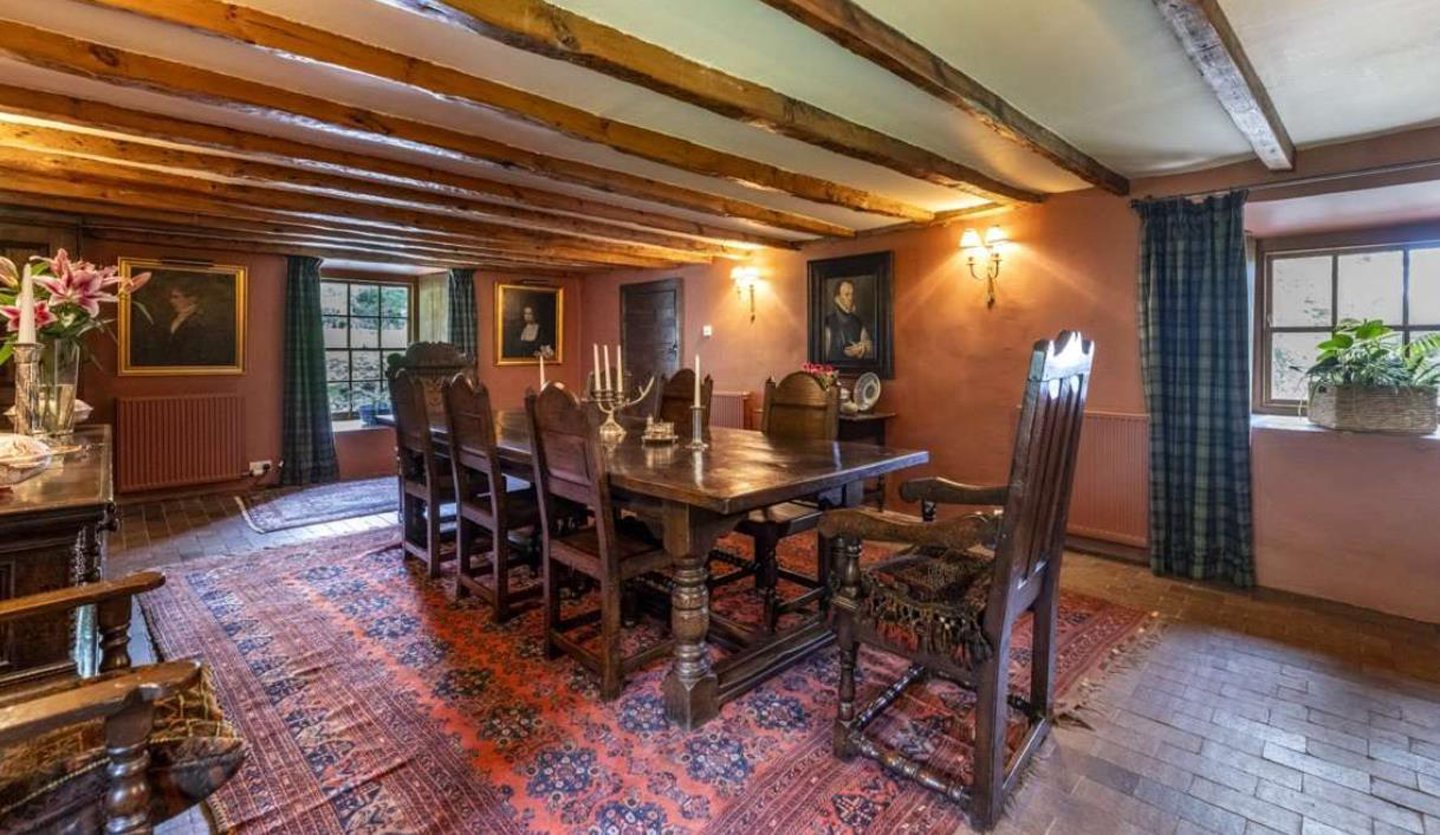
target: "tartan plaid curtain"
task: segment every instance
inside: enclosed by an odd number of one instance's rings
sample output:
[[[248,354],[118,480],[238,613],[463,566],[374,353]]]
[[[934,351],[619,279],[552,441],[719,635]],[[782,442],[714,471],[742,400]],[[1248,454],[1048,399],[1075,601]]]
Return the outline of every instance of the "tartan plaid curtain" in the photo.
[[[325,353],[320,294],[320,258],[290,255],[287,260],[287,277],[285,321],[283,417],[281,484],[300,485],[338,480],[339,476],[327,391]]]
[[[1196,202],[1183,198],[1142,201],[1133,204],[1142,221],[1139,286],[1139,309],[1143,380],[1150,422],[1150,563],[1155,572],[1199,579],[1222,578],[1244,588],[1254,584],[1250,447],[1249,293],[1242,216],[1246,193],[1236,192]]]
[[[475,269],[450,269],[448,287],[448,340],[473,361],[477,360],[478,325],[475,298],[474,281]]]

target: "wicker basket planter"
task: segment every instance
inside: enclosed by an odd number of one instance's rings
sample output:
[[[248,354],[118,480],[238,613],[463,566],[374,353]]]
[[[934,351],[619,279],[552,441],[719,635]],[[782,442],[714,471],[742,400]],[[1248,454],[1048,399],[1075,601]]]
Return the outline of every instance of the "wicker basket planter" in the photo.
[[[1413,388],[1393,388],[1322,384],[1315,386],[1311,394],[1308,415],[1311,422],[1327,428],[1347,431],[1410,434],[1431,434],[1437,430],[1437,391],[1435,387]]]

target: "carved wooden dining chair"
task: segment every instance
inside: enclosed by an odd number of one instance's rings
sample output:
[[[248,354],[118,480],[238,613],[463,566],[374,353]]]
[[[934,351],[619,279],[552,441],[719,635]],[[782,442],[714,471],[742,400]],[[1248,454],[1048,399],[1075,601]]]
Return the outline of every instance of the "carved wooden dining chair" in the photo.
[[[1056,340],[1036,343],[1025,389],[1008,486],[988,489],[928,479],[901,493],[933,505],[938,502],[1004,506],[998,518],[993,514],[974,514],[933,522],[909,522],[867,508],[827,512],[819,530],[833,541],[837,586],[830,608],[840,650],[839,704],[833,734],[834,753],[844,759],[859,753],[965,806],[975,828],[987,829],[995,824],[1026,763],[1043,741],[1053,717],[1057,602],[1068,507],[1094,349],[1079,333],[1062,332]],[[976,691],[973,779],[969,784],[864,733],[866,727],[908,687],[933,674]],[[855,702],[857,649],[862,642],[912,661],[906,673],[857,712]],[[1033,611],[1030,687],[1024,697],[1009,693],[1010,639],[1018,619]],[[917,549],[860,571],[861,540],[909,543]],[[1006,744],[1012,706],[1023,719],[1026,728],[1013,752]],[[993,558],[975,550],[994,538]]]
[[[826,593],[829,560],[819,556],[825,549],[817,549],[816,575],[812,577],[780,566],[776,554],[780,541],[787,537],[816,530],[825,502],[817,501],[791,501],[754,511],[738,524],[736,531],[752,538],[755,558],[747,564],[722,551],[713,552],[712,556],[735,565],[738,569],[718,576],[718,584],[728,583],[753,573],[756,589],[762,597],[764,630],[774,632],[781,616],[819,602]],[[819,377],[807,372],[793,372],[777,383],[772,379],[766,381],[760,430],[769,437],[781,439],[833,440],[838,436],[839,405],[838,387],[824,385]],[[778,586],[781,579],[807,588],[804,593],[788,600],[779,598]]]
[[[208,678],[197,661],[184,660],[133,667],[128,652],[132,597],[163,585],[164,575],[154,571],[0,601],[0,626],[28,617],[94,605],[102,644],[99,673],[89,678],[71,678],[0,693],[0,832],[75,832],[144,833],[202,801],[234,775],[246,757],[246,746],[223,716]]]
[[[429,576],[433,578],[440,576],[448,506],[455,501],[454,479],[449,467],[442,462],[432,439],[432,421],[426,409],[422,384],[407,369],[401,368],[391,375],[388,381],[394,413],[396,433],[397,475],[399,483],[402,544],[406,556],[418,558],[426,563]]]
[[[660,379],[659,393],[655,403],[654,420],[673,423],[678,434],[689,436],[693,430],[692,409],[694,402],[695,373],[693,369],[681,368],[673,375]],[[711,403],[713,388],[713,379],[707,375],[701,383],[702,431],[707,433],[710,427]]]
[[[456,374],[443,389],[449,441],[449,457],[456,498],[457,598],[473,592],[492,606],[494,621],[505,622],[517,611],[516,606],[539,595],[541,588],[536,584],[518,591],[511,591],[512,558],[522,558],[524,563],[537,564],[538,540],[532,549],[530,537],[539,535],[540,518],[535,490],[529,483],[503,474],[496,446],[496,431],[488,388],[483,383],[472,383],[467,374]]]
[[[432,425],[442,425],[445,418],[443,394],[443,386],[457,373],[475,374],[474,360],[461,352],[454,344],[446,342],[416,342],[409,345],[403,354],[391,354],[387,360],[387,379],[401,370],[408,371],[413,379],[420,384],[426,412]]]
[[[526,406],[530,421],[534,470],[543,529],[542,560],[546,655],[553,656],[560,650],[570,655],[601,677],[601,699],[610,700],[621,694],[626,674],[669,651],[673,642],[665,639],[626,657],[621,649],[622,601],[626,582],[666,568],[670,561],[662,546],[637,518],[620,519],[607,474],[604,453],[597,434],[599,422],[595,408],[581,402],[561,384],[555,382],[538,395],[527,392]],[[599,609],[562,618],[557,568],[563,565],[598,582]],[[574,634],[599,621],[598,645],[592,648]],[[577,516],[576,507],[589,509],[594,521],[580,528],[565,522]]]

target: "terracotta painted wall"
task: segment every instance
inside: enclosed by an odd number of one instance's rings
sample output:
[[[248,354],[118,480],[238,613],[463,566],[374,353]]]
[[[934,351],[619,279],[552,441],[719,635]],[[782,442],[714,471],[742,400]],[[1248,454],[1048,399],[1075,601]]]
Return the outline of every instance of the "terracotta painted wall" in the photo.
[[[688,366],[697,350],[719,389],[761,392],[765,378],[794,371],[806,358],[806,260],[882,250],[894,250],[895,379],[886,382],[879,408],[900,414],[892,425],[892,444],[932,450],[931,472],[980,481],[1003,480],[1007,473],[1016,413],[1032,342],[1066,328],[1081,328],[1098,342],[1098,357],[1090,401],[1095,409],[1129,414],[1142,411],[1135,318],[1135,294],[1138,224],[1126,200],[1093,192],[1053,197],[1043,205],[1018,209],[974,224],[1002,223],[1013,240],[1002,269],[995,308],[985,308],[984,284],[971,278],[957,246],[963,223],[769,253],[758,263],[765,277],[757,292],[757,317],[751,324],[747,302],[738,297],[729,278],[730,262],[670,271],[637,271],[587,279],[584,316],[585,368],[589,367],[589,343],[618,341],[620,284],[672,276],[684,278],[683,355]],[[700,336],[704,324],[714,325],[714,336],[707,340]]]
[[[281,461],[283,345],[283,315],[287,260],[283,256],[261,255],[226,249],[185,249],[107,240],[82,242],[81,252],[84,258],[100,263],[113,263],[123,256],[139,258],[193,258],[246,266],[248,279],[245,347],[245,374],[232,376],[120,377],[113,373],[117,367],[116,346],[108,340],[98,338],[91,343],[105,369],[85,368],[80,396],[95,407],[94,421],[114,422],[114,398],[121,396],[161,396],[170,394],[233,393],[241,395],[248,407],[245,416],[245,461]],[[358,478],[389,473],[393,467],[393,435],[390,431],[363,430],[337,434],[337,450],[342,478]],[[236,484],[278,482],[278,470],[261,480],[241,479]]]

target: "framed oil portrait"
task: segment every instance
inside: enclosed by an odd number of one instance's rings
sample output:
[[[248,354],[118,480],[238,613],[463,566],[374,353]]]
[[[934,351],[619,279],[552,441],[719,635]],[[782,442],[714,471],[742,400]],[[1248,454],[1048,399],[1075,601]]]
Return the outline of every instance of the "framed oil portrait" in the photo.
[[[808,358],[810,362],[828,364],[847,376],[873,372],[885,379],[893,378],[893,309],[892,292],[893,252],[886,251],[808,262]]]
[[[547,363],[563,363],[564,321],[564,289],[557,286],[518,284],[497,284],[495,306],[495,364],[500,366],[538,364],[542,353]]]
[[[140,259],[121,257],[118,262],[123,276],[149,271],[153,274],[148,283],[118,304],[119,375],[222,375],[243,374],[247,271],[241,266]]]

